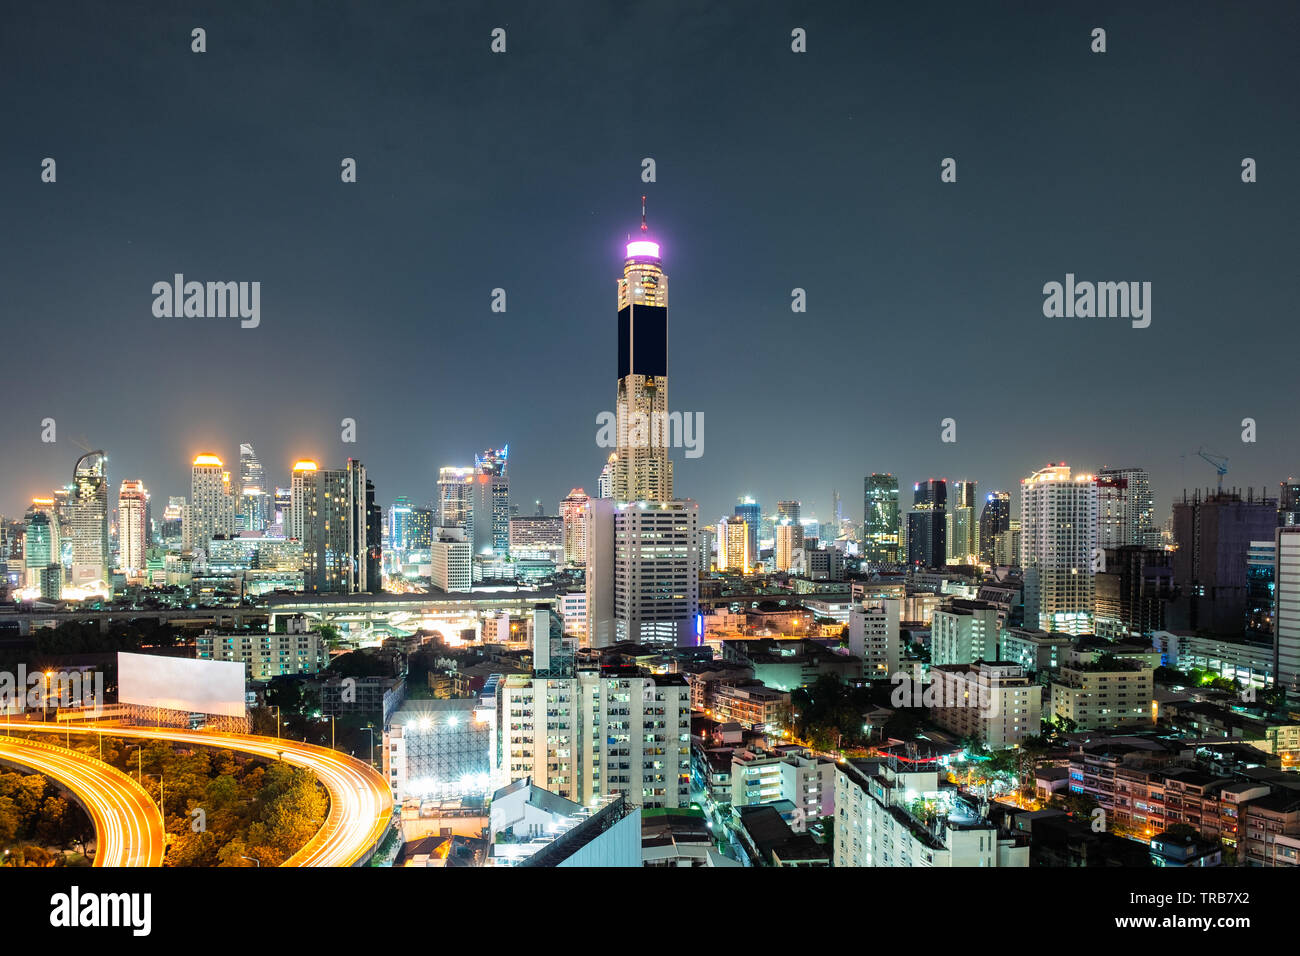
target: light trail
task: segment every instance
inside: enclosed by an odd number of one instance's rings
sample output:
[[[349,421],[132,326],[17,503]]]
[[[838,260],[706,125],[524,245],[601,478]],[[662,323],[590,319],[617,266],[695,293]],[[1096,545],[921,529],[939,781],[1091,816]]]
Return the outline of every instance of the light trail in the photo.
[[[161,816],[151,797],[138,782],[107,764],[74,751],[37,741],[0,737],[0,759],[41,773],[67,788],[85,808],[93,823],[96,835],[96,852],[92,865],[96,867],[161,867],[165,853],[165,835]]]
[[[25,722],[13,724],[13,731],[64,734],[102,734],[121,738],[161,740],[193,746],[216,747],[284,762],[310,770],[326,789],[329,796],[329,810],[321,829],[298,851],[285,861],[284,866],[343,867],[355,865],[375,847],[391,823],[393,804],[391,790],[381,774],[367,763],[326,748],[284,739],[253,735],[160,728],[83,725],[72,727],[45,722]]]

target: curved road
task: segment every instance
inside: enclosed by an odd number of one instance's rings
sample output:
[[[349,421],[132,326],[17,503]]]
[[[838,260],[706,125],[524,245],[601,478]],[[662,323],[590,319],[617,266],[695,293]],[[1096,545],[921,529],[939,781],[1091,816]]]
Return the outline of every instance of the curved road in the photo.
[[[106,764],[73,751],[40,742],[0,736],[0,759],[37,771],[58,782],[74,794],[90,815],[96,835],[95,867],[161,866],[165,852],[165,836],[161,816],[148,793],[133,779]]]
[[[158,739],[194,746],[219,747],[271,759],[281,758],[288,763],[311,771],[329,793],[329,810],[324,824],[308,843],[285,862],[284,866],[345,867],[354,865],[376,846],[391,822],[393,803],[390,789],[383,776],[367,763],[329,749],[289,740],[252,735],[160,728],[83,725],[70,727],[46,722],[24,722],[13,724],[13,730],[61,734],[103,734],[124,738]]]

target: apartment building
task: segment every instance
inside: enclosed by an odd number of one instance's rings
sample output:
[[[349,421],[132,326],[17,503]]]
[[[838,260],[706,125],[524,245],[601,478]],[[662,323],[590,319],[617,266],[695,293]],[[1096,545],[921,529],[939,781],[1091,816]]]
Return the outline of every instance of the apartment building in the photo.
[[[1113,660],[1109,661],[1061,667],[1059,679],[1051,684],[1051,716],[1071,720],[1077,730],[1085,730],[1154,724],[1155,712],[1153,701],[1153,668],[1135,662]]]
[[[938,725],[962,737],[972,737],[982,741],[992,750],[1018,746],[1027,737],[1041,733],[1041,687],[1029,678],[1018,664],[996,661],[973,664],[949,664],[930,668],[929,673],[934,685],[925,697],[936,702],[929,714]]]
[[[246,665],[246,679],[250,681],[267,681],[278,676],[318,673],[326,664],[326,650],[318,633],[281,633],[207,630],[196,638],[196,655],[197,659],[242,663]]]

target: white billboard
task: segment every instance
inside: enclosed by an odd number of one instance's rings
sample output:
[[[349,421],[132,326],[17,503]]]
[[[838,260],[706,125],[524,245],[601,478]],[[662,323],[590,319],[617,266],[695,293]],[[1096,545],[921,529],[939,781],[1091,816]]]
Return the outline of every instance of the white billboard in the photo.
[[[164,708],[191,713],[200,713],[243,718],[246,714],[245,691],[245,667],[244,663],[212,661],[118,652],[118,703]]]

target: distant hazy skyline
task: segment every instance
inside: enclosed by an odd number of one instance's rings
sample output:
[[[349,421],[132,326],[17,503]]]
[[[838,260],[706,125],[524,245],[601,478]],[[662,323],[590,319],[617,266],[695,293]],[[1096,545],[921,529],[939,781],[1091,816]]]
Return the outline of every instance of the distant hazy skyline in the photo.
[[[1299,129],[1292,63],[1300,11],[1294,4],[1101,4],[1078,7],[942,3],[920,9],[853,4],[710,6],[667,1],[651,5],[341,4],[336,10],[12,3],[0,35],[0,78],[7,97],[0,161],[6,400],[0,427],[0,513],[20,518],[28,500],[70,480],[79,442],[106,450],[113,496],[124,478],[142,478],[157,504],[189,492],[189,461],[206,450],[235,465],[241,441],[255,446],[271,485],[288,486],[292,460],[365,461],[382,501],[432,499],[439,466],[472,464],[475,452],[509,443],[512,499],[526,515],[539,498],[551,514],[573,486],[592,493],[608,450],[596,446],[596,416],[615,402],[615,283],[644,192],[670,281],[669,405],[704,416],[703,457],[675,456],[675,486],[711,523],[749,493],[770,513],[786,497],[827,521],[835,488],[849,517],[861,521],[864,474],[897,473],[906,508],[913,483],[933,475],[1011,491],[1017,515],[1019,478],[1061,459],[1079,471],[1134,464],[1150,471],[1160,520],[1182,489],[1216,484],[1198,447],[1230,458],[1225,484],[1269,489],[1300,469],[1294,366]],[[1069,274],[1091,281],[1150,281],[1152,323],[1043,317],[1043,286]],[[261,282],[261,320],[155,318],[150,287],[179,273],[196,280]],[[357,159],[358,182],[340,183],[342,158]],[[807,30],[808,53],[790,52],[792,28]],[[207,30],[207,53],[189,52],[193,27]],[[357,420],[357,443],[338,440],[343,417]],[[1092,28],[1107,29],[1107,53],[1090,52]],[[490,53],[490,32],[507,29],[507,53]],[[1258,161],[1258,183],[1241,182],[1242,158]],[[40,182],[42,158],[57,160],[57,183]],[[791,313],[791,289],[806,289],[807,313]],[[40,442],[42,419],[57,420],[58,442]],[[957,182],[939,181],[944,157],[957,159]],[[490,312],[492,289],[506,289],[507,312]],[[957,442],[940,442],[942,419],[956,419]],[[642,158],[655,158],[657,182],[641,183]],[[1258,442],[1240,441],[1244,417],[1257,421]]]

